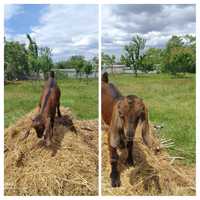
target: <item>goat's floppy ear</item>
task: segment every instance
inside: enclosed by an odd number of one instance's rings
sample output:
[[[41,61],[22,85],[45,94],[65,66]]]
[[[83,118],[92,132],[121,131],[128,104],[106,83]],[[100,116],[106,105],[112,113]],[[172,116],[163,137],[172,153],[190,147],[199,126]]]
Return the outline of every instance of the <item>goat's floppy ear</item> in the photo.
[[[120,141],[120,130],[122,130],[122,122],[119,115],[118,104],[118,103],[114,106],[113,111],[110,127],[109,131],[110,133],[110,145],[114,148],[116,148],[118,145]]]

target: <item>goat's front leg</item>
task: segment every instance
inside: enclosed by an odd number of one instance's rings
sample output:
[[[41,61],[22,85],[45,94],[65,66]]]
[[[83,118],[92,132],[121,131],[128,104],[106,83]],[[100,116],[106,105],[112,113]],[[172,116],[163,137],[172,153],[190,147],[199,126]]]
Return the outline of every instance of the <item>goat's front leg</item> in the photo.
[[[58,103],[57,107],[57,111],[58,117],[61,117],[60,107],[60,103]]]
[[[54,122],[54,118],[51,118],[50,123],[50,127],[51,125],[50,130],[50,140],[52,143],[53,134]]]
[[[120,178],[120,174],[118,168],[118,163],[119,157],[117,153],[117,149],[111,146],[110,143],[110,139],[108,138],[109,151],[110,155],[111,172],[110,174],[111,182],[111,186],[114,187],[120,187],[121,183]]]
[[[51,139],[50,141],[52,133],[51,120],[52,119],[48,118],[45,124],[44,139],[46,146],[50,146],[51,142]]]

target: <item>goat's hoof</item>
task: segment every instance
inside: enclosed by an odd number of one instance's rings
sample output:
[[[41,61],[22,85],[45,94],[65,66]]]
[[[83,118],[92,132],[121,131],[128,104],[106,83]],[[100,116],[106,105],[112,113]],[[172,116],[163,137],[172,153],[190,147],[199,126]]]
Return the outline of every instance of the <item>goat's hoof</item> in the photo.
[[[128,157],[126,161],[126,164],[129,166],[135,166],[135,164],[132,157]]]
[[[120,187],[121,183],[119,173],[112,173],[110,174],[111,182],[111,186],[114,187]]]
[[[111,186],[114,187],[120,187],[121,186],[121,182],[119,178],[111,178]]]

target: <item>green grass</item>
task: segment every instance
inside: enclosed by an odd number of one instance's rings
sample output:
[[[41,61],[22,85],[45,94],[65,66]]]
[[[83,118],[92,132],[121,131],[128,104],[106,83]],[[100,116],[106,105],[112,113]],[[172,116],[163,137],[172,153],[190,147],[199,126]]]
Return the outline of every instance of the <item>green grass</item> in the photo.
[[[135,94],[143,98],[145,102],[149,109],[149,113],[150,119],[153,123],[159,124],[163,124],[164,128],[161,132],[165,137],[174,139],[175,145],[175,149],[170,150],[171,154],[174,155],[184,156],[187,163],[195,163],[195,118],[196,120],[195,111],[195,75],[188,75],[184,78],[173,78],[168,75],[156,75],[140,76],[136,78],[132,75],[113,75],[110,79],[120,90],[124,95]]]
[[[85,80],[66,79],[64,80],[59,80],[58,84],[61,90],[61,106],[69,107],[72,111],[76,118],[81,119],[92,119],[98,117],[98,81],[94,79],[89,80],[88,86]],[[8,127],[18,119],[33,109],[38,105],[39,99],[44,81],[20,81],[18,82],[5,85],[4,105],[5,121],[5,127]]]

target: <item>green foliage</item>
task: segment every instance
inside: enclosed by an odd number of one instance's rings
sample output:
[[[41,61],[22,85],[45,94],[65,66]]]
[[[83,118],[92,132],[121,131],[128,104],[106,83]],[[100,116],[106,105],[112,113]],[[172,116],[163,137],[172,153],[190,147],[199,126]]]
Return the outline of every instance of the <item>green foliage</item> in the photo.
[[[112,54],[112,55],[105,54],[103,51],[101,56],[102,56],[101,60],[102,58],[102,66],[111,66],[111,72],[114,73],[114,69],[112,68],[115,66],[113,66],[116,61],[115,62],[116,58],[115,55]]]
[[[77,56],[72,56],[69,60],[70,63],[73,68],[75,68],[76,72],[76,77],[78,77],[78,74],[81,79],[81,72],[82,72],[84,68],[84,64],[85,60],[83,56],[75,55]]]
[[[177,76],[177,73],[184,73],[188,72],[191,73],[195,73],[196,69],[196,37],[191,35],[179,36],[175,35],[171,37],[167,43],[165,48],[161,49],[157,48],[150,48],[144,51],[146,40],[137,35],[135,35],[129,44],[124,46],[124,54],[120,58],[120,62],[130,68],[132,68],[137,77],[137,71],[140,70],[143,72],[147,73],[154,70],[158,73],[163,72],[167,72]]]
[[[101,57],[102,55],[102,66],[103,64],[110,65],[111,65],[115,63],[115,59],[116,59],[115,55],[111,55],[111,56],[107,54],[106,55],[103,51]]]
[[[179,73],[187,73],[185,72],[195,73],[196,69],[196,41],[195,37],[187,35],[185,36],[173,36],[168,42],[166,46],[165,53],[165,57],[164,61],[165,67],[165,71],[170,73],[176,76],[178,72]]]
[[[47,47],[38,48],[38,46],[34,40],[33,42],[33,40],[29,34],[27,34],[27,38],[29,42],[29,44],[27,48],[26,49],[25,44],[21,44],[18,42],[10,41],[6,41],[6,38],[4,46],[5,50],[5,59],[4,57],[5,63],[5,80],[11,80],[20,79],[18,80],[26,79],[30,76],[36,74],[39,78],[39,74],[41,71],[44,75],[45,78],[46,76],[48,71],[50,71],[53,66],[53,62],[51,56],[51,49]]]
[[[40,48],[40,56],[38,58],[39,63],[38,61],[38,63],[39,67],[43,73],[43,74],[46,80],[48,78],[47,76],[48,72],[52,69],[53,65],[53,62],[51,56],[51,49],[47,47],[43,47],[45,48]]]
[[[90,74],[91,74],[93,67],[91,62],[85,61],[84,66],[84,71],[87,76]]]
[[[155,70],[158,74],[159,73],[162,71],[163,65],[163,51],[161,49],[157,48],[149,48],[145,53],[143,58],[142,60],[142,64],[140,70],[146,73],[150,71],[151,71]]]
[[[127,66],[132,68],[136,76],[137,76],[138,72],[138,69],[142,68],[142,61],[144,57],[142,51],[144,50],[146,42],[146,40],[138,35],[137,35],[133,37],[131,42],[127,45],[124,46],[125,53],[124,54],[121,58],[122,62],[127,65]]]
[[[91,74],[93,67],[91,62],[85,61],[84,66],[84,71],[86,75],[87,81],[87,85],[88,83],[88,78],[89,74]]]
[[[120,62],[130,68],[131,66],[131,59],[127,54],[126,58],[124,55],[121,55],[120,60]]]
[[[28,61],[28,57],[27,52],[25,48],[25,45],[18,42],[10,41],[12,42],[6,41],[5,40],[4,50],[5,54],[4,61],[4,67],[5,73],[4,71],[5,76],[5,80],[21,79],[29,74]]]
[[[29,42],[28,48],[27,53],[28,51],[28,61],[29,69],[34,72],[39,76],[40,67],[38,57],[38,47],[35,41],[33,41],[33,40],[29,34],[27,34],[27,38]]]
[[[73,67],[70,62],[70,60],[64,60],[60,61],[56,63],[55,62],[54,68],[57,69],[64,69],[69,68],[67,69],[72,68],[73,68]]]

